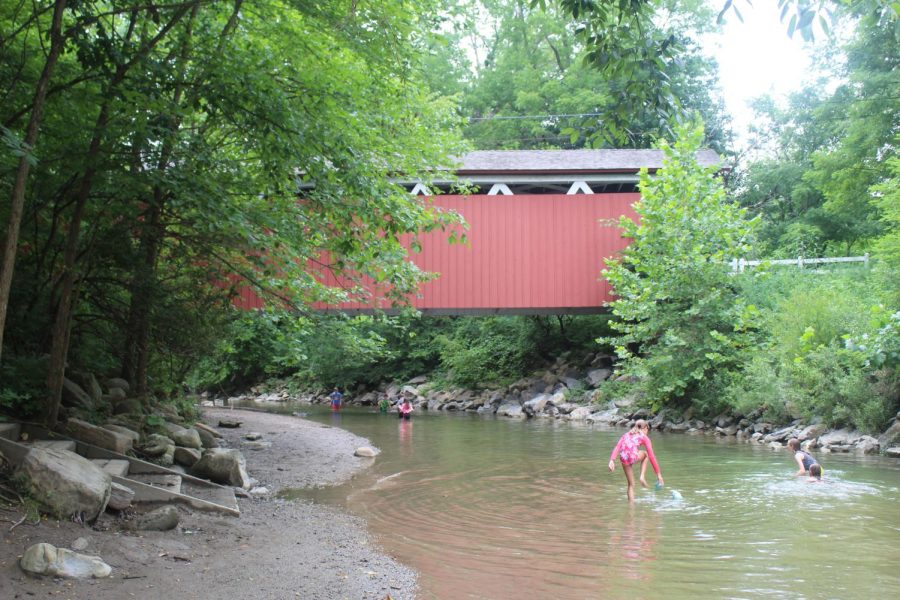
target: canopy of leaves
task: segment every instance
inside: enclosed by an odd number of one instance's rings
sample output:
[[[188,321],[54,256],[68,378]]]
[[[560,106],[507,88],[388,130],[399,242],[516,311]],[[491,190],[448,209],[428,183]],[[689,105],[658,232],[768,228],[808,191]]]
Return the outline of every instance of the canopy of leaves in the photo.
[[[613,53],[607,66],[596,61],[596,40],[586,35],[583,22],[574,18],[565,4],[530,2],[522,0],[494,0],[477,3],[477,21],[462,24],[473,61],[473,74],[462,93],[462,112],[472,120],[464,133],[480,149],[500,149],[611,147],[650,147],[659,136],[670,132],[671,118],[685,110],[698,110],[711,125],[708,143],[722,151],[729,137],[716,87],[717,68],[714,61],[702,56],[694,38],[713,24],[711,13],[700,3],[687,1],[655,4],[646,8],[657,16],[649,28],[634,33],[651,46],[646,50],[652,54],[654,36],[670,37],[678,52],[635,64],[631,37],[601,36]],[[665,106],[653,101],[664,95]]]
[[[236,284],[252,287],[271,303],[303,309],[310,301],[343,297],[360,290],[329,288],[321,283],[325,272],[391,283],[384,290],[401,298],[424,277],[408,260],[400,235],[430,230],[457,219],[422,204],[393,181],[397,173],[428,181],[435,165],[447,165],[462,151],[452,105],[421,86],[420,60],[443,4],[429,0],[367,3],[192,1],[161,6],[126,0],[71,3],[65,14],[65,51],[51,81],[40,142],[31,152],[34,158],[10,309],[10,347],[24,353],[46,351],[67,239],[77,242],[78,297],[72,331],[72,363],[114,371],[128,337],[140,340],[141,306],[149,307],[157,369],[176,368],[162,359],[195,355],[207,338],[202,311],[226,309]],[[43,4],[15,6],[5,2],[0,12],[2,62],[0,66],[1,116],[5,149],[0,155],[0,189],[8,194],[24,128],[43,63],[43,39],[48,17]],[[87,193],[81,228],[66,234],[76,194]],[[174,327],[172,315],[195,314],[196,335]],[[299,183],[311,190],[300,197]]]

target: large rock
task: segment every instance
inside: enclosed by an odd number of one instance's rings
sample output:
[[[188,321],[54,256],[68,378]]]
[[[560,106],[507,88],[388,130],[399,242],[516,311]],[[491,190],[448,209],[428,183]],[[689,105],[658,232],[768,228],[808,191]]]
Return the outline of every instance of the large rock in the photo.
[[[176,444],[178,446],[189,448],[198,449],[203,448],[202,440],[197,430],[192,428],[187,428],[182,431],[170,436]]]
[[[200,431],[204,431],[216,438],[222,438],[223,436],[220,432],[202,422],[198,422],[194,424],[194,428]]]
[[[157,457],[166,454],[171,446],[173,453],[175,444],[168,437],[158,434],[150,434],[141,449],[144,454],[151,457]]]
[[[156,509],[140,516],[133,522],[132,527],[137,530],[148,531],[168,531],[174,529],[180,523],[180,516],[177,509],[174,506],[168,505]]]
[[[830,446],[846,446],[855,443],[861,436],[860,434],[844,429],[837,429],[829,432],[819,437],[818,442],[819,446],[829,447]]]
[[[186,428],[176,424],[170,423],[166,423],[164,427],[167,436],[178,446],[189,448],[199,449],[203,447],[201,438],[197,430],[190,428]]]
[[[81,386],[67,378],[63,378],[63,383],[62,396],[61,400],[63,405],[84,409],[89,411],[94,410],[95,406],[91,397]]]
[[[763,439],[765,443],[776,442],[782,443],[786,441],[794,432],[796,428],[792,425],[782,428],[765,435]]]
[[[217,483],[226,484],[246,489],[250,489],[250,479],[246,471],[246,463],[242,454],[238,450],[232,449],[214,448],[205,450],[199,461],[189,470],[190,474],[198,477],[207,478]]]
[[[608,408],[608,409],[589,414],[585,417],[588,421],[608,424],[612,424],[618,421],[621,417],[618,408]]]
[[[123,390],[127,393],[130,389],[130,385],[128,381],[124,379],[120,378],[108,378],[105,382],[107,389],[110,390],[116,388]]]
[[[855,447],[857,451],[866,454],[875,454],[879,453],[881,448],[879,442],[876,438],[864,434],[856,443]]]
[[[135,491],[126,486],[113,482],[111,485],[111,493],[107,508],[111,508],[115,510],[124,510],[131,506],[133,500],[135,495]]]
[[[140,434],[132,429],[113,423],[105,423],[102,428],[124,435],[132,440],[132,446],[137,445],[140,440]]]
[[[882,448],[888,448],[898,439],[900,439],[900,420],[896,420],[877,440]]]
[[[207,430],[202,428],[196,427],[196,430],[201,440],[202,448],[215,448],[220,447],[216,437],[214,436]]]
[[[801,442],[814,439],[826,432],[828,428],[822,423],[818,423],[807,426],[798,433],[797,438]]]
[[[132,449],[132,437],[76,419],[69,419],[66,424],[66,430],[70,436],[89,444],[122,454],[126,453]]]
[[[588,407],[578,407],[568,413],[567,418],[570,420],[584,420],[588,418],[592,413],[591,409]]]
[[[190,467],[197,463],[201,457],[201,452],[197,449],[179,446],[174,449],[173,459],[175,463],[186,467]]]
[[[143,411],[143,406],[140,400],[136,398],[127,398],[114,403],[113,414],[117,415],[130,414],[141,414]]]
[[[39,543],[31,546],[27,549],[20,560],[20,567],[25,571],[32,574],[71,578],[103,578],[109,576],[113,569],[98,557],[84,555],[65,548],[59,548],[47,543]]]
[[[496,416],[505,416],[513,418],[525,418],[526,415],[521,405],[517,403],[504,403],[497,409]]]
[[[111,492],[111,476],[90,461],[70,451],[51,448],[32,448],[23,459],[20,470],[27,480],[30,494],[50,511],[61,517],[68,517],[72,515],[83,515],[86,520],[92,521],[106,508]]]
[[[543,411],[552,396],[545,394],[541,394],[527,401],[523,405],[523,409],[527,415],[532,416]]]
[[[118,402],[127,398],[127,392],[121,388],[114,387],[109,389],[109,392],[103,397],[112,403]]]
[[[603,368],[601,369],[596,369],[589,371],[587,375],[587,379],[589,383],[592,387],[595,387],[610,377],[612,373],[612,369]]]

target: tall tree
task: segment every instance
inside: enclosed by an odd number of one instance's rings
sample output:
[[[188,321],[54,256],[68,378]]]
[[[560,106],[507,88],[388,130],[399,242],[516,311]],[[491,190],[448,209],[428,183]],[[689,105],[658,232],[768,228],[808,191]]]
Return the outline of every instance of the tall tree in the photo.
[[[62,30],[66,0],[55,0],[48,34],[50,45],[40,76],[35,86],[34,96],[29,109],[29,118],[21,145],[14,139],[14,147],[20,148],[18,164],[11,193],[10,207],[0,267],[0,353],[2,353],[4,331],[18,243],[28,177],[34,157],[32,153],[37,143],[44,112],[47,94],[51,79],[65,42]],[[35,12],[28,17],[38,28],[40,24],[39,6],[35,5]],[[3,45],[4,55],[10,50],[7,40]],[[4,126],[3,131],[5,136],[12,138],[10,131]]]
[[[701,56],[698,45],[690,41],[691,35],[712,26],[711,13],[698,4],[673,3],[671,10],[662,10],[654,30],[665,30],[683,42],[678,60],[667,61],[658,71],[637,67],[620,71],[596,68],[591,55],[592,47],[567,16],[565,8],[549,2],[541,9],[526,1],[497,0],[483,3],[484,20],[493,25],[477,44],[484,49],[469,91],[465,96],[463,109],[472,119],[466,134],[480,148],[625,147],[649,147],[660,134],[668,132],[669,118],[661,116],[657,106],[633,98],[636,83],[663,90],[688,110],[698,110],[708,121],[717,123],[708,142],[723,151],[728,138],[727,128],[723,124],[721,103],[715,96],[715,63]],[[486,30],[482,22],[477,31]]]
[[[751,163],[741,187],[741,202],[764,217],[762,236],[766,242],[765,255],[843,255],[864,251],[870,241],[883,234],[885,223],[879,219],[881,207],[870,191],[871,187],[890,178],[888,159],[896,150],[896,138],[900,125],[900,101],[896,94],[900,56],[896,20],[866,13],[859,20],[850,42],[840,49],[847,60],[838,60],[830,74],[832,80],[843,81],[833,92],[824,92],[829,86],[826,79],[790,97],[787,108],[779,109],[770,99],[757,102],[758,122],[767,125],[758,131],[758,137],[770,147],[770,157]]]
[[[78,367],[91,360],[109,370],[109,362],[96,357],[118,355],[140,390],[162,358],[160,343],[172,343],[172,314],[195,314],[218,290],[219,308],[226,308],[236,276],[271,302],[302,309],[309,301],[367,295],[366,281],[381,283],[394,299],[406,297],[425,276],[409,261],[400,237],[447,225],[457,219],[421,202],[393,180],[397,173],[428,181],[435,165],[449,165],[460,152],[451,103],[431,95],[421,83],[420,57],[436,21],[430,16],[443,5],[429,0],[372,3],[264,4],[237,1],[187,2],[160,8],[125,0],[112,4],[78,4],[86,25],[74,33],[61,77],[50,86],[47,135],[54,159],[38,164],[34,190],[25,196],[29,226],[22,285],[40,294],[38,303],[20,296],[16,310],[32,318],[16,320],[16,338],[35,350],[51,345],[47,418],[54,420],[65,363]],[[345,289],[326,286],[325,274],[347,275],[359,283]],[[3,119],[14,120],[21,97],[4,106]],[[44,311],[52,306],[56,316],[48,319]]]
[[[746,310],[730,277],[730,260],[749,252],[753,226],[745,217],[745,211],[727,199],[716,168],[702,167],[695,158],[703,139],[702,126],[679,126],[679,135],[673,146],[663,142],[664,160],[662,170],[653,178],[644,170],[641,175],[641,199],[634,207],[641,220],[621,219],[625,235],[633,240],[620,257],[609,261],[606,274],[618,297],[611,307],[617,319],[610,324],[620,334],[606,341],[613,343],[620,360],[617,370],[636,377],[649,402],[656,408],[690,398],[700,402],[716,395],[711,382],[716,371],[737,364],[741,349],[747,345],[752,312]]]

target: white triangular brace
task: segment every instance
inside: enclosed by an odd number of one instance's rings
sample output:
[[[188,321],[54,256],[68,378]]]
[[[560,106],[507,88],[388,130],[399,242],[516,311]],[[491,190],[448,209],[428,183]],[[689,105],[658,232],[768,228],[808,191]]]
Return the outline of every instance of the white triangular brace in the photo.
[[[424,195],[429,196],[431,195],[427,188],[424,184],[420,182],[415,184],[410,193],[413,195]]]
[[[492,187],[488,193],[488,195],[514,195],[507,185],[502,183],[495,183]]]
[[[574,195],[580,193],[589,194],[593,194],[592,190],[585,181],[574,181],[571,185],[566,195]]]

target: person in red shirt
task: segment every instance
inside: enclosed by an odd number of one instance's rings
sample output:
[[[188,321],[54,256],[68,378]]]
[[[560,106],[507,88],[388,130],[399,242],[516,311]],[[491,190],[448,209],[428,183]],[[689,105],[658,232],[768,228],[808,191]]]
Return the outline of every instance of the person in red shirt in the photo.
[[[611,454],[608,466],[611,473],[615,470],[615,459],[617,455],[623,467],[627,482],[627,495],[630,502],[634,501],[634,480],[633,465],[638,462],[642,463],[639,481],[643,487],[648,487],[645,478],[648,460],[652,465],[657,477],[657,486],[661,487],[664,483],[660,468],[654,454],[649,436],[650,427],[646,420],[638,419],[630,430],[621,437]]]

